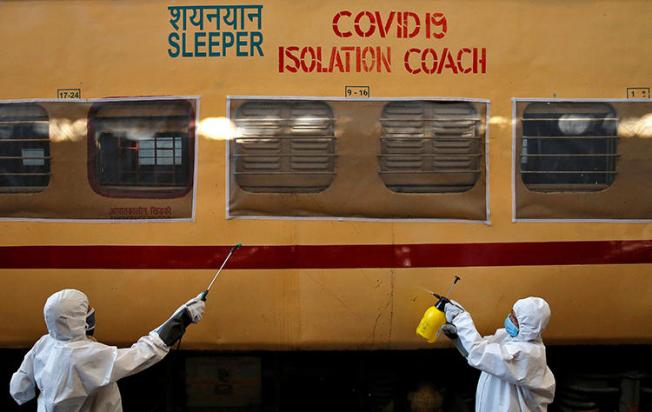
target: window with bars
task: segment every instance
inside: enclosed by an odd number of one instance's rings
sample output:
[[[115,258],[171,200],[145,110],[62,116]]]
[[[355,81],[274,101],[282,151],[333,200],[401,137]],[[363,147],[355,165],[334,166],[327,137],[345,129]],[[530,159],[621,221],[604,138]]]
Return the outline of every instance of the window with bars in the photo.
[[[333,112],[327,103],[316,101],[256,101],[246,103],[239,107],[236,113],[235,120],[238,132],[231,146],[231,153],[236,183],[244,190],[252,192],[299,193],[319,192],[328,188],[333,180],[335,173],[335,141]]]
[[[193,137],[193,110],[189,102],[170,100],[162,101],[105,102],[92,106],[89,121],[89,131],[94,137],[89,140],[91,160],[90,175],[93,186],[98,193],[109,196],[134,197],[171,197],[183,195],[192,185],[193,163],[192,145]]]
[[[0,104],[0,192],[36,192],[44,190],[49,184],[51,172],[50,165],[49,120],[46,110],[37,104],[11,103],[13,104]]]
[[[472,105],[464,102],[446,102],[407,101],[387,103],[381,114],[382,135],[380,139],[380,176],[387,187],[396,192],[428,193],[451,192],[464,192],[472,188],[480,177],[483,160],[483,137],[480,132],[481,118]]]
[[[542,103],[530,103],[525,109],[522,116],[522,135],[519,165],[521,179],[528,189],[541,192],[562,191],[600,191],[611,185],[616,177],[618,119],[614,110],[610,105],[601,103],[566,102]]]

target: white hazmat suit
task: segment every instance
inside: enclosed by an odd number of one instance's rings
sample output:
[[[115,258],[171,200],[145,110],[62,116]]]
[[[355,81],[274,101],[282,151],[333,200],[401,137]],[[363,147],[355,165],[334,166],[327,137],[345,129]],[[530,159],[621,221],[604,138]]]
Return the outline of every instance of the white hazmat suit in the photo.
[[[547,366],[545,347],[540,336],[550,318],[550,310],[546,301],[537,297],[529,297],[517,301],[512,308],[520,329],[515,337],[510,336],[504,328],[498,329],[493,336],[481,337],[477,331],[470,314],[459,307],[449,304],[445,307],[447,320],[456,327],[460,346],[468,353],[467,360],[469,365],[482,371],[477,387],[475,411],[509,412],[524,411],[546,411],[548,405],[553,401],[555,388],[555,379],[552,372]]]
[[[13,374],[10,384],[10,394],[18,404],[22,404],[36,397],[36,387],[40,392],[38,399],[38,412],[50,412],[122,411],[121,396],[116,382],[120,379],[146,369],[163,359],[170,349],[155,330],[142,337],[129,348],[120,349],[97,342],[87,338],[85,330],[86,316],[89,304],[86,295],[78,290],[67,289],[58,292],[49,297],[44,308],[45,319],[49,333],[41,337],[26,355],[18,371]],[[203,301],[194,312],[189,314],[194,322],[198,321],[203,313]]]

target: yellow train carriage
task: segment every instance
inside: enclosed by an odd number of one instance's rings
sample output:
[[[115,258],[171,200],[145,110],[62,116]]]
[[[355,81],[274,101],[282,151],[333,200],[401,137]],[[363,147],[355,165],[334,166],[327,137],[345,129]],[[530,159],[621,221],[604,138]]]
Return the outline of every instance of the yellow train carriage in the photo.
[[[359,2],[226,4],[204,1],[167,4],[148,1],[124,2],[1,2],[0,29],[4,39],[0,64],[0,256],[1,314],[9,320],[0,339],[1,347],[29,346],[43,331],[42,306],[48,294],[71,286],[86,291],[97,310],[97,338],[108,343],[127,344],[156,325],[189,295],[202,291],[231,244],[244,243],[210,294],[205,321],[184,337],[184,349],[401,349],[430,347],[413,333],[420,317],[433,300],[422,288],[443,291],[455,273],[463,278],[453,296],[470,310],[483,334],[494,330],[517,297],[537,294],[550,302],[554,316],[544,338],[548,344],[652,342],[649,220],[652,216],[650,189],[651,126],[649,30],[636,19],[652,12],[649,2],[549,3],[514,1],[420,3]]]

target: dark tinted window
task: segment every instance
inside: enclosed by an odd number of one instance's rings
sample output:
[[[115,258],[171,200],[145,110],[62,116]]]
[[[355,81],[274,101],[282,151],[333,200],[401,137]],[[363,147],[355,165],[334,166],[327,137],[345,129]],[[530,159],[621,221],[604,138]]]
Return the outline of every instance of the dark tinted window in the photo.
[[[49,185],[50,175],[50,161],[49,122],[47,112],[40,106],[36,104],[24,104],[0,104],[0,191],[7,192],[30,192],[42,190]]]
[[[523,132],[519,165],[522,180],[529,189],[539,191],[596,191],[606,188],[614,181],[616,173],[618,118],[610,105],[599,103],[532,103],[525,109],[522,120]]]
[[[141,101],[137,102],[112,102],[96,104],[91,110],[91,120],[94,137],[91,143],[94,160],[92,167],[93,184],[100,193],[110,195],[119,195],[129,193],[149,194],[153,197],[165,193],[171,195],[186,191],[191,186],[193,169],[192,146],[192,127],[193,113],[190,105],[184,101]]]

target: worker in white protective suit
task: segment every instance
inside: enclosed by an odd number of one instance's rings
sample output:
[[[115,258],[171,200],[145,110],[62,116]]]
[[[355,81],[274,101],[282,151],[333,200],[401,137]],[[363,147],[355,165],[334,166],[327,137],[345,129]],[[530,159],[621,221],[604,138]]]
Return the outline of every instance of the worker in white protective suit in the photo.
[[[116,383],[119,379],[139,372],[162,360],[170,349],[181,337],[190,323],[195,323],[202,319],[205,305],[200,296],[192,299],[182,306],[161,326],[140,339],[129,348],[120,349],[97,342],[89,337],[94,330],[94,310],[90,308],[87,296],[78,290],[66,289],[54,294],[48,298],[44,308],[45,320],[49,333],[41,337],[26,355],[18,371],[13,374],[10,384],[10,394],[19,405],[34,398],[38,387],[38,411],[59,412],[96,411],[122,411],[121,397]]]
[[[494,335],[485,337],[480,336],[469,313],[455,302],[450,302],[445,305],[446,318],[449,323],[442,327],[445,334],[453,339],[458,349],[466,358],[469,365],[482,371],[477,387],[475,407],[476,411],[508,412],[523,411],[546,411],[549,404],[553,401],[555,388],[555,379],[552,372],[547,366],[545,346],[542,341],[541,334],[547,325],[551,314],[549,306],[544,299],[537,297],[529,297],[517,301],[504,321],[505,328],[498,329]]]

